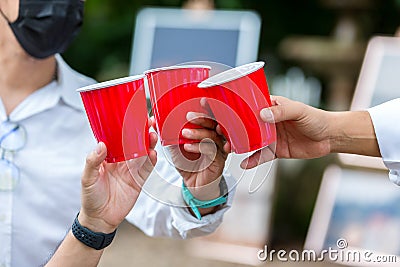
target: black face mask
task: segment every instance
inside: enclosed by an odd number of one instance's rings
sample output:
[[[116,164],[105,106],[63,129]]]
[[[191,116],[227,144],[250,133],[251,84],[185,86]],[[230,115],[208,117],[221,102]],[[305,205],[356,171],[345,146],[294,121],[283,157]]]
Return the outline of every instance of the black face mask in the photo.
[[[55,54],[64,52],[68,46],[74,39],[78,33],[83,23],[83,16],[84,2],[80,0],[20,0],[19,15],[16,21],[9,24],[18,41],[25,51],[33,57],[41,59]]]

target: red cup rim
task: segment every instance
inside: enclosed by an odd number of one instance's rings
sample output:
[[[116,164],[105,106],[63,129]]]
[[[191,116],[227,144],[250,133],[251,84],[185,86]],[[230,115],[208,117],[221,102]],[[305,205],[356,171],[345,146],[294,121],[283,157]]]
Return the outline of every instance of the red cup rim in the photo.
[[[101,89],[106,88],[117,85],[122,84],[133,81],[139,80],[145,78],[145,76],[141,74],[142,75],[139,75],[124,77],[107,81],[102,82],[90,85],[80,88],[75,91],[79,92],[83,92],[88,91]]]
[[[250,74],[264,67],[265,63],[266,62],[260,61],[256,62],[250,63],[233,68],[217,74],[206,79],[200,83],[198,85],[199,88],[206,88],[218,85],[224,84],[231,81],[241,78]]]
[[[207,65],[175,65],[171,66],[163,67],[151,69],[144,72],[143,73],[143,74],[147,74],[155,72],[170,70],[180,69],[197,68],[202,68],[211,69],[211,67]]]

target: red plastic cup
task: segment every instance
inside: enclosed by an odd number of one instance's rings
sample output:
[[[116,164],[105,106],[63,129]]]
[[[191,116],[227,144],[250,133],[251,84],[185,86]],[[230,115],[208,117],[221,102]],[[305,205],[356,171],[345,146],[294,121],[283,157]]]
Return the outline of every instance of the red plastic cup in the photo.
[[[267,107],[271,106],[271,101],[265,74],[263,68],[265,62],[255,62],[228,70],[213,76],[201,82],[198,86],[207,92],[207,101],[216,120],[222,127],[224,133],[228,138],[234,152],[239,154],[253,151],[271,144],[276,141],[276,133],[275,126],[262,121],[259,114],[261,109]]]
[[[162,146],[177,145],[181,145],[185,143],[192,143],[197,141],[187,139],[182,136],[182,128],[199,128],[200,127],[187,121],[186,115],[189,111],[205,113],[209,113],[200,104],[200,99],[206,96],[204,90],[197,87],[199,83],[209,77],[209,72],[211,67],[203,65],[179,65],[149,70],[145,72],[148,82],[151,104]]]
[[[137,75],[108,81],[84,87],[77,90],[80,94],[94,135],[98,142],[103,141],[107,147],[107,154],[106,161],[111,163],[123,161],[143,156],[148,155],[149,141],[148,117],[144,87],[144,75]]]

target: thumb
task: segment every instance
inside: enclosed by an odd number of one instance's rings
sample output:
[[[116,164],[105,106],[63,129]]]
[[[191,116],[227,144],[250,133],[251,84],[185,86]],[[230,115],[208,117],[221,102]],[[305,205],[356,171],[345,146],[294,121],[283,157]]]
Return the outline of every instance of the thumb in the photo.
[[[89,186],[95,183],[97,179],[99,176],[99,172],[101,164],[105,159],[107,154],[107,149],[104,143],[103,142],[99,142],[96,147],[96,149],[89,154],[86,158],[86,162],[82,178],[82,185],[85,186]]]
[[[277,157],[275,153],[275,147],[268,146],[256,152],[249,157],[245,159],[241,162],[240,167],[243,169],[250,169],[255,167],[266,162],[268,162],[276,158]]]
[[[285,98],[279,96],[279,101],[275,101],[276,105],[272,106],[268,108],[265,108],[260,111],[260,115],[261,119],[265,122],[272,123],[276,123],[289,120],[296,120],[301,117],[303,112],[306,105],[302,103]]]

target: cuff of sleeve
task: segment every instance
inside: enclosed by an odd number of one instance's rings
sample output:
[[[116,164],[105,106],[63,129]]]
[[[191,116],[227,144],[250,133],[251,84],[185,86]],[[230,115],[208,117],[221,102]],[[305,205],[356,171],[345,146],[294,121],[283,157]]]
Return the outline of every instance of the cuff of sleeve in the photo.
[[[224,171],[224,177],[228,187],[228,196],[227,203],[219,208],[215,213],[206,215],[202,217],[202,220],[199,220],[191,214],[188,207],[173,207],[171,212],[174,219],[172,223],[174,227],[179,233],[182,238],[189,238],[201,236],[214,232],[218,226],[222,223],[223,217],[226,211],[231,207],[235,192],[235,187],[236,181],[232,175]]]
[[[398,112],[400,103],[400,99],[396,99],[368,109],[374,127],[375,133],[379,147],[382,158],[386,166],[390,169],[397,168],[395,169],[400,170],[400,138],[397,137],[400,136],[400,124],[394,123],[398,118]]]
[[[205,234],[214,232],[218,226],[222,223],[224,213],[229,209],[230,205],[226,204],[219,209],[215,213],[203,216],[201,221],[192,215],[187,207],[176,207],[172,208],[172,215],[175,219],[172,224],[173,224],[174,228],[178,230],[181,237],[186,238],[201,236]]]
[[[399,173],[400,174],[398,170],[390,170],[389,175],[390,180],[395,184],[399,186],[400,186],[400,177]]]

